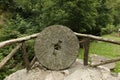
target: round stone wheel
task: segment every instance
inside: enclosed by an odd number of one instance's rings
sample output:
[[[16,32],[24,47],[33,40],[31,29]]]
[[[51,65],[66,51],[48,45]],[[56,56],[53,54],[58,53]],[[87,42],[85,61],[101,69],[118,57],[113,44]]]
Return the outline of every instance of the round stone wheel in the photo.
[[[54,26],[50,26],[44,29],[38,36],[35,43],[35,54],[37,58],[41,65],[47,68],[47,69],[56,70],[60,70],[65,69],[71,66],[75,61],[78,55],[79,49],[79,42],[76,36],[72,30],[64,26],[58,25],[52,25]]]

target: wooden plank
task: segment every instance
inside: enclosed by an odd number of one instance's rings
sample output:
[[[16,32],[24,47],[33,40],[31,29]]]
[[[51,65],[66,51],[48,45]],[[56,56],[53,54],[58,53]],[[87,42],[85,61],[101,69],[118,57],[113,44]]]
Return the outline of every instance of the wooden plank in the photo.
[[[13,43],[16,43],[28,40],[33,39],[37,37],[39,33],[35,33],[37,34],[30,35],[25,37],[14,39],[9,40],[1,42],[0,43],[0,48],[5,47],[3,46],[9,45]],[[84,34],[74,32],[75,35],[79,37],[83,37],[92,39],[105,42],[116,44],[120,45],[120,42],[109,39],[96,36]]]
[[[100,41],[111,43],[115,44],[120,45],[120,42],[118,41],[113,40],[106,38],[104,38],[96,36],[85,34],[78,33],[74,32],[76,35],[76,36],[81,37],[88,38]]]
[[[106,64],[115,62],[120,61],[120,58],[114,58],[116,59],[107,60],[98,64],[90,65],[93,67],[94,67]]]
[[[86,38],[84,44],[83,42],[84,48],[84,64],[85,66],[88,65],[88,61],[89,49],[90,42],[89,38]]]
[[[38,33],[36,34],[35,34],[28,36],[20,38],[8,40],[6,41],[0,42],[0,48],[5,47],[3,46],[9,45],[13,43],[17,43],[21,42],[35,38],[36,38],[39,33]]]
[[[21,43],[16,47],[3,59],[0,64],[0,69],[7,63],[18,50],[22,45]]]
[[[28,59],[28,55],[26,49],[25,42],[22,42],[22,47],[23,59],[25,63],[25,66],[28,72],[30,69],[30,63]]]

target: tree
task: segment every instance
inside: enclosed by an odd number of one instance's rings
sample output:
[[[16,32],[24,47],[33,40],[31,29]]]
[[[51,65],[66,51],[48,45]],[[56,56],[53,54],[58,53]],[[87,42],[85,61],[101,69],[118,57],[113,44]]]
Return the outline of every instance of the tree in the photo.
[[[113,18],[113,14],[114,10],[113,12],[113,6],[109,5],[112,4],[108,2],[111,0],[98,0],[100,1],[99,5],[97,9],[99,15],[96,21],[97,21],[97,25],[100,27],[105,27],[109,24],[113,24],[114,19]]]
[[[114,3],[114,21],[113,23],[116,27],[117,26],[120,24],[120,14],[119,16],[120,12],[120,0],[116,0]]]
[[[94,1],[88,0],[73,0],[75,1],[71,0],[60,0],[56,1],[54,1],[50,2],[54,4],[52,4],[47,6],[45,11],[43,10],[42,18],[41,20],[46,23],[44,25],[46,26],[54,24],[60,24],[65,25],[71,28],[73,31],[85,33],[91,33],[92,31],[96,26],[96,21],[95,21],[97,17],[97,9],[96,11],[97,1],[95,0]],[[47,2],[44,3],[45,5],[50,3]]]
[[[0,9],[3,11],[13,11],[15,8],[15,4],[14,0],[0,0]]]

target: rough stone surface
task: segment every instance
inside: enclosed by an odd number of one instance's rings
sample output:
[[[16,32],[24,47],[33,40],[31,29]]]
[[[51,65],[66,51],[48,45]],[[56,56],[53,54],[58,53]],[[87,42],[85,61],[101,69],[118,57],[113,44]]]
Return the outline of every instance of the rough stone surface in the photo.
[[[116,75],[118,74],[115,75],[111,74],[111,73],[108,69],[100,67],[98,68],[94,68],[86,66],[83,66],[83,65],[81,60],[76,60],[76,61],[70,68],[65,70],[57,71],[44,70],[40,68],[37,67],[31,70],[30,70],[27,74],[26,69],[20,70],[12,74],[4,79],[5,80],[120,80],[120,74]]]
[[[49,69],[56,70],[66,69],[67,68],[74,63],[77,57],[79,50],[79,42],[76,36],[73,32],[73,31],[68,28],[64,26],[58,25],[52,25],[54,26],[50,26],[44,29],[38,36],[36,40],[35,47],[35,53],[38,60],[43,66]]]

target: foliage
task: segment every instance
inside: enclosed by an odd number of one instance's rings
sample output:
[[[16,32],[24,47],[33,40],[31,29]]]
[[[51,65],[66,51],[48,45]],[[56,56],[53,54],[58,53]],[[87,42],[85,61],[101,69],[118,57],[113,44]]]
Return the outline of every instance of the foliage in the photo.
[[[108,24],[107,27],[103,28],[105,27],[101,28],[101,33],[102,35],[107,34],[109,34],[118,30],[119,29],[114,27],[116,26]]]
[[[15,55],[4,67],[4,69],[3,67],[0,71],[0,79],[3,80],[4,78],[5,77],[12,73],[13,72],[14,72],[19,69],[22,69],[18,66],[22,63],[22,59],[20,63],[17,62],[19,62],[19,56],[21,55],[17,56],[19,55]],[[0,60],[1,62],[3,58],[9,54],[11,50],[16,46],[14,45],[10,45],[12,46],[7,46],[1,49],[0,50]],[[14,59],[17,57],[18,59]],[[19,54],[18,52],[17,54]],[[20,58],[21,58],[21,57],[20,56]]]
[[[120,0],[116,0],[116,1],[111,0],[111,2],[114,4],[111,6],[114,6],[114,20],[113,24],[116,26],[120,24],[120,17],[119,19],[120,15],[119,16],[120,12]]]
[[[104,42],[98,41],[94,41],[92,42],[91,42],[89,51],[89,55],[94,54],[101,56],[103,56],[110,59],[118,58],[119,57],[120,49],[119,51],[120,47],[120,46],[115,44]],[[117,41],[120,41],[120,38],[118,37],[118,33],[110,33],[112,34],[102,36],[102,37],[110,39],[113,39]],[[113,71],[117,73],[120,72],[120,62],[116,62],[115,69]],[[80,49],[79,58],[82,58],[82,60],[84,55],[84,51],[82,48]]]
[[[107,57],[108,58],[115,59],[113,58],[118,58],[120,51],[119,52],[120,46],[118,45],[104,42],[93,42],[90,46],[90,54],[95,54]],[[112,34],[101,36],[103,37],[116,40],[116,41],[120,41],[120,38],[118,37],[118,33],[112,33]],[[120,62],[116,62],[116,65],[114,71],[115,72],[117,73],[120,72]]]
[[[97,35],[101,35],[100,34],[102,28],[106,28],[108,25],[112,25],[112,24],[116,26],[119,25],[119,11],[119,6],[117,6],[120,2],[120,1],[107,0],[92,0],[94,1],[88,0],[73,0],[75,1],[67,0],[56,0],[58,1],[52,0],[15,0],[11,0],[12,2],[9,0],[5,1],[3,0],[0,2],[7,3],[14,3],[12,10],[14,10],[14,14],[11,18],[16,21],[16,17],[22,18],[25,23],[23,23],[18,31],[24,31],[22,32],[23,34],[25,30],[23,29],[27,26],[24,27],[24,25],[28,24],[29,26],[29,27],[25,29],[32,29],[29,31],[25,33],[29,34],[29,32],[31,32],[33,33],[41,31],[44,28],[50,25],[57,24],[65,25],[66,26],[70,27],[73,31],[77,32],[86,33]],[[3,6],[5,5],[0,5]],[[18,22],[17,24],[19,24]]]
[[[25,64],[23,60],[22,50],[21,49],[17,51],[17,52],[10,60],[0,71],[0,79],[2,80],[7,76],[16,71],[20,69],[23,69],[25,66]],[[33,59],[34,55],[34,45],[33,47],[34,41],[32,40],[26,42],[26,46],[27,54],[29,55],[28,58],[29,56],[29,61],[31,61]],[[14,47],[16,47],[16,44],[12,44],[14,45],[3,47],[5,48],[0,49],[0,60],[1,62],[4,57],[5,57],[11,52]]]
[[[50,0],[44,1],[46,0],[35,0],[37,1],[29,0],[15,0],[16,4],[16,13],[22,17],[24,19],[26,19],[26,21],[31,23],[33,27],[30,28],[35,29],[36,32],[41,31],[44,27],[55,24],[60,24],[65,25],[69,27],[74,31],[78,32],[89,33],[96,29],[97,27],[95,23],[96,23],[97,13],[96,7],[98,3],[97,4],[97,0],[92,1],[90,0],[76,0],[72,1],[58,0],[59,1]],[[14,17],[13,19],[17,17],[17,14],[16,16],[12,16]]]
[[[98,35],[102,34],[110,33],[117,30],[119,28],[120,22],[120,0],[0,0],[0,15],[6,13],[4,14],[8,13],[8,14],[5,21],[5,25],[0,25],[0,41],[4,41],[6,40],[20,37],[35,33],[39,32],[49,25],[60,24],[60,25],[64,25],[72,29],[73,31],[83,33]],[[21,57],[20,50],[15,56],[0,73],[0,79],[2,79],[7,75],[19,69],[23,66],[23,63]],[[30,60],[33,58],[34,54],[34,45],[34,41],[28,41],[26,47],[27,45],[27,50],[30,56],[29,58]],[[3,49],[0,49],[0,60],[2,60],[9,52],[13,47],[14,46],[10,46]],[[15,65],[15,68],[11,69],[10,64],[17,61],[19,61],[21,65],[17,66],[19,64]]]
[[[14,0],[0,0],[0,10],[5,11],[10,11],[11,12],[15,10],[16,6]]]

